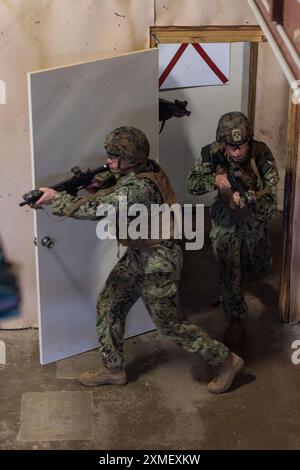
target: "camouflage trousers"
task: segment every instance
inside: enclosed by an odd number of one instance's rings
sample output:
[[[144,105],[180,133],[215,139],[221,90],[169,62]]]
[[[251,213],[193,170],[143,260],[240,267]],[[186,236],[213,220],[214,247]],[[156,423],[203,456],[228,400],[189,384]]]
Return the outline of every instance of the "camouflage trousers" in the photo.
[[[182,250],[179,242],[165,241],[154,247],[139,249],[129,248],[124,256],[113,269],[97,302],[97,330],[103,362],[107,367],[119,367],[123,365],[123,347],[126,316],[133,305],[141,296],[153,320],[161,334],[190,352],[199,354],[211,364],[217,365],[223,362],[228,354],[228,348],[210,337],[200,326],[190,323],[184,318],[179,309],[178,283],[180,278],[182,263]]]
[[[228,318],[242,318],[246,316],[248,310],[243,293],[243,281],[257,278],[266,273],[272,263],[271,247],[268,235],[267,225],[258,221],[252,217],[239,221],[236,225],[225,226],[219,225],[212,221],[212,226],[210,236],[214,253],[218,266],[218,279],[219,299],[225,313]]]

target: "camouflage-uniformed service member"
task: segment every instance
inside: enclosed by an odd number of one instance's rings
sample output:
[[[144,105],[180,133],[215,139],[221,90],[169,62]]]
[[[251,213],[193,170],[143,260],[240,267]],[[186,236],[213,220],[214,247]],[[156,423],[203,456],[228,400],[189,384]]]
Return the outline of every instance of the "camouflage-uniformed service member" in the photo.
[[[97,327],[103,363],[98,371],[88,371],[80,375],[79,379],[82,384],[90,386],[105,384],[124,384],[126,380],[123,353],[123,341],[126,317],[130,309],[141,295],[160,333],[189,351],[200,355],[211,364],[220,366],[217,378],[207,386],[212,393],[220,393],[229,388],[235,376],[243,367],[243,360],[229,351],[226,346],[213,339],[200,327],[185,320],[179,310],[178,285],[182,264],[182,249],[178,240],[174,240],[171,235],[169,240],[119,239],[119,243],[128,246],[127,252],[113,269],[97,302]],[[140,130],[130,127],[122,127],[114,130],[105,138],[105,146],[108,156],[107,162],[115,178],[114,185],[110,188],[98,191],[94,196],[82,199],[64,193],[55,193],[52,189],[42,188],[44,194],[37,204],[53,201],[53,214],[60,216],[70,216],[80,219],[97,219],[97,207],[102,204],[112,204],[118,213],[120,196],[127,196],[128,209],[134,203],[143,203],[150,212],[151,204],[167,203],[171,206],[177,200],[167,177],[156,162],[149,159],[149,144],[147,138]]]
[[[218,264],[219,278],[219,298],[225,313],[230,320],[229,326],[225,334],[225,343],[229,345],[236,344],[242,340],[246,327],[245,317],[247,313],[247,306],[243,295],[242,284],[244,279],[256,278],[266,272],[272,262],[270,243],[268,236],[268,225],[276,214],[276,186],[279,180],[277,168],[270,149],[262,142],[254,140],[252,130],[246,116],[240,112],[230,112],[222,116],[219,121],[216,134],[216,142],[202,148],[201,157],[196,163],[188,179],[188,189],[191,194],[200,195],[218,188],[218,194],[211,208],[212,226],[210,236],[215,257]],[[251,203],[244,198],[229,182],[230,177],[234,177],[233,182],[240,181]]]

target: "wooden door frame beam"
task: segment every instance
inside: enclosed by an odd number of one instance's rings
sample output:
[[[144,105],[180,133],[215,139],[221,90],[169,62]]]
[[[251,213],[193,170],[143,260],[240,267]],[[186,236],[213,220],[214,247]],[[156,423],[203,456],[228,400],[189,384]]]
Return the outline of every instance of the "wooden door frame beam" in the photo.
[[[208,25],[210,26],[189,27],[177,26],[156,26],[150,27],[150,47],[154,47],[158,43],[174,43],[215,42],[261,42],[266,41],[265,37],[260,27],[256,25],[217,26]]]
[[[298,312],[291,312],[291,271],[293,244],[294,212],[296,189],[296,179],[299,150],[300,107],[300,105],[293,103],[292,96],[292,92],[290,92],[289,120],[288,123],[288,147],[284,191],[284,206],[283,229],[283,249],[281,275],[281,280],[279,296],[279,302],[280,318],[282,322],[289,322],[293,324],[300,322],[300,316]]]

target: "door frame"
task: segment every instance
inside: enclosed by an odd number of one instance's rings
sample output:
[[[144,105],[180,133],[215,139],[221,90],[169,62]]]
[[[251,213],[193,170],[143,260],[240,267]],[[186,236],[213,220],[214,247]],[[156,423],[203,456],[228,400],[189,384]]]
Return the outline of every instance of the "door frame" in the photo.
[[[251,126],[254,127],[256,94],[257,73],[258,53],[258,44],[266,41],[264,34],[259,26],[237,25],[239,26],[202,26],[196,27],[170,26],[164,26],[160,27],[156,26],[150,27],[150,48],[156,47],[158,43],[165,44],[188,43],[211,43],[224,42],[228,43],[237,42],[250,42],[249,86],[248,93],[248,116]]]
[[[257,78],[258,48],[259,43],[267,41],[260,26],[254,25],[238,25],[234,26],[200,26],[196,27],[174,26],[156,26],[150,27],[150,35],[149,42],[151,48],[157,47],[157,44],[226,42],[230,43],[237,42],[250,42],[249,86],[248,93],[248,117],[251,125],[254,129],[255,119],[256,91]],[[290,309],[290,279],[292,256],[292,247],[293,213],[295,193],[297,159],[298,151],[296,143],[298,142],[299,132],[299,106],[291,104],[289,113],[288,144],[288,153],[286,165],[286,172],[284,188],[284,211],[283,234],[284,238],[282,256],[282,266],[280,280],[279,314],[281,322],[287,322],[291,321]]]
[[[141,127],[146,133],[151,143],[152,158],[158,154],[158,91],[156,77],[158,66],[158,50],[146,49],[64,66],[28,73],[28,100],[31,145],[32,187],[48,186],[56,182],[70,168],[78,164],[85,168],[90,165],[93,169],[101,164],[99,148],[103,148],[104,136],[114,128],[124,125],[124,117],[133,125]],[[117,241],[103,240],[97,236],[97,221],[60,219],[60,223],[46,211],[34,211],[34,234],[37,241],[35,255],[40,347],[40,358],[42,365],[97,348],[99,344],[96,332],[96,316],[95,307],[98,294],[124,250],[119,251]],[[143,303],[139,301],[133,305],[126,319],[125,338],[143,334],[156,328]],[[124,93],[124,86],[127,95],[112,108],[111,104],[117,89],[120,96]],[[51,250],[41,242],[46,235],[54,240]],[[86,109],[83,126],[81,109]],[[81,247],[85,239],[86,251]],[[109,87],[106,77],[110,77]],[[102,164],[106,160],[102,154]],[[144,82],[148,85],[145,91]]]

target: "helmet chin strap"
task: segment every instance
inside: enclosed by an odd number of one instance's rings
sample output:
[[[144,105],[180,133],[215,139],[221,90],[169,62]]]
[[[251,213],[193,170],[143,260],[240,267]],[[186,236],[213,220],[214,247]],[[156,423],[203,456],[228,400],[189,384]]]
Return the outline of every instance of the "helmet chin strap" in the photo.
[[[118,164],[117,171],[120,177],[121,176],[125,175],[127,174],[133,170],[134,166],[135,165],[130,165],[129,167],[125,168],[126,169],[121,168],[121,164],[122,160],[120,157],[118,160]]]
[[[246,151],[243,157],[234,156],[229,153],[229,151],[225,145],[226,151],[227,156],[235,162],[243,162],[247,159],[250,152],[250,147],[248,142],[248,146]]]

